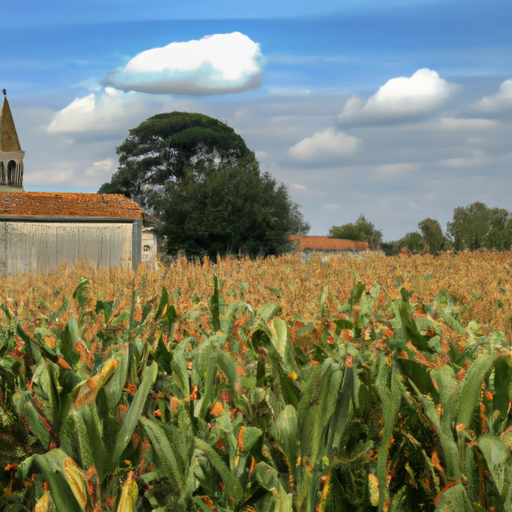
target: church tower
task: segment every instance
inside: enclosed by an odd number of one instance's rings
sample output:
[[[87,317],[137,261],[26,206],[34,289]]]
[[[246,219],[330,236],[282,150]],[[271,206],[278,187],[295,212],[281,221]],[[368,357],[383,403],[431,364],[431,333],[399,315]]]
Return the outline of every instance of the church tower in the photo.
[[[23,192],[23,160],[25,153],[21,148],[8,101],[6,95],[6,90],[3,88],[3,107],[0,113],[0,192]]]

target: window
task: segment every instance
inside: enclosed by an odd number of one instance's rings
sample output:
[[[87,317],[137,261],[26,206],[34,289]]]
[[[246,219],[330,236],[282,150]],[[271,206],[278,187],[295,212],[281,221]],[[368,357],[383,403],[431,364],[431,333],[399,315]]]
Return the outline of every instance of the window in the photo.
[[[16,169],[16,162],[12,160],[8,162],[7,173],[7,185],[18,185],[15,183]]]

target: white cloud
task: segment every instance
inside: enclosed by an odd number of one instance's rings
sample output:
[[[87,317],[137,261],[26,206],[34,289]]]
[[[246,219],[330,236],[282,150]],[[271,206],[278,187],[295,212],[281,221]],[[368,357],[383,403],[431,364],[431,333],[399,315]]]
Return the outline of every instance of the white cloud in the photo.
[[[410,77],[400,77],[391,79],[379,88],[377,92],[366,101],[355,95],[347,101],[342,112],[338,117],[340,125],[359,125],[387,123],[421,118],[439,109],[453,94],[455,87],[439,77],[438,73],[432,70],[424,68],[417,71]]]
[[[344,157],[352,155],[357,149],[360,143],[360,140],[343,132],[339,132],[332,128],[328,128],[326,131],[316,133],[311,137],[307,137],[289,149],[288,153],[293,159],[303,162],[316,164],[334,162]]]
[[[288,87],[268,87],[268,94],[272,96],[283,96],[287,97],[294,96],[306,96],[311,94],[313,92],[309,89],[298,88]]]
[[[69,162],[56,162],[51,169],[44,169],[37,171],[25,172],[24,177],[24,182],[25,188],[42,183],[55,186],[62,185],[66,185],[76,182],[74,169],[70,168]]]
[[[299,184],[294,183],[290,183],[291,188],[301,192],[308,192],[308,188],[306,186]]]
[[[471,156],[467,157],[463,157],[446,159],[440,161],[439,164],[449,167],[460,168],[464,168],[470,166],[481,166],[489,163],[489,159],[484,151],[477,149],[473,149],[475,150],[471,150]]]
[[[381,174],[394,176],[409,172],[417,168],[417,164],[413,163],[395,163],[393,164],[384,164],[375,166],[374,169],[377,173]]]
[[[451,130],[475,130],[493,128],[499,124],[496,121],[484,119],[474,119],[456,118],[442,117],[440,120],[440,127],[444,129]]]
[[[319,191],[312,190],[308,187],[304,185],[290,182],[289,184],[288,182],[289,187],[298,193],[302,195],[310,196],[314,196],[319,195]]]
[[[135,91],[154,94],[171,94],[206,95],[236,93],[258,88],[261,84],[261,77],[264,61],[259,45],[240,32],[227,34],[217,34],[186,42],[174,42],[164,47],[147,50],[134,57],[123,67],[110,72],[104,79],[103,83],[125,91]]]
[[[114,165],[113,160],[112,158],[107,158],[107,159],[100,161],[95,162],[93,163],[93,167],[102,171],[108,171],[112,169]]]
[[[97,94],[92,93],[84,97],[77,98],[68,106],[54,114],[53,119],[47,127],[47,131],[52,134],[67,133],[80,133],[93,132],[102,133],[111,132],[121,129],[125,131],[140,119],[146,111],[146,105],[142,96],[135,93],[126,93],[117,91],[113,88],[107,87],[103,93]]]
[[[508,79],[501,84],[499,92],[494,95],[488,96],[477,102],[472,105],[473,109],[478,112],[491,114],[498,113],[512,109],[512,80]]]

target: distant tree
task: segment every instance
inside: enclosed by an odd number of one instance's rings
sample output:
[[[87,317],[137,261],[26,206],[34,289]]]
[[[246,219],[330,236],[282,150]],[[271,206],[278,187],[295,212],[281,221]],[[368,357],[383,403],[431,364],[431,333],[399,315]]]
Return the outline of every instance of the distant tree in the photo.
[[[505,209],[493,208],[490,209],[489,222],[490,223],[489,230],[484,239],[484,247],[489,249],[508,250],[512,247],[512,215]]]
[[[112,177],[111,181],[102,185],[98,193],[120,193],[135,200],[144,207],[153,210],[160,204],[160,198],[170,184],[179,182],[185,178],[186,169],[194,168],[196,173],[200,174],[204,166],[218,165],[229,162],[255,162],[254,153],[248,149],[242,137],[226,124],[214,118],[199,113],[174,112],[159,114],[151,117],[129,132],[129,137],[116,149],[119,156],[119,167]]]
[[[186,170],[185,174],[178,185],[169,188],[160,207],[160,222],[157,232],[163,236],[168,254],[184,251],[189,255],[206,255],[212,256],[230,254],[267,255],[283,253],[291,248],[288,234],[303,234],[309,232],[309,225],[304,221],[297,204],[291,201],[287,188],[283,184],[279,184],[267,173],[260,173],[257,161],[248,163],[228,162],[217,165],[210,164],[204,167],[200,177],[191,169]]]
[[[401,249],[405,247],[409,249],[413,254],[416,254],[424,251],[425,247],[425,242],[423,236],[418,232],[408,232],[404,237],[397,241],[393,243],[396,249],[395,253],[398,253]]]
[[[367,220],[364,215],[360,215],[355,223],[349,223],[339,226],[332,226],[329,231],[328,236],[336,238],[358,241],[366,241],[371,249],[376,249],[382,241],[382,232],[375,228],[374,224]]]
[[[428,249],[428,253],[436,255],[442,250],[447,248],[449,244],[449,241],[445,235],[438,221],[430,218],[426,218],[418,224],[419,230],[420,230],[424,245],[424,249]]]
[[[476,202],[467,207],[458,207],[454,210],[452,222],[448,222],[447,231],[452,240],[456,250],[462,250],[464,249],[475,250],[483,246],[483,242],[486,235],[489,230],[489,210],[487,206],[480,202]]]
[[[452,222],[449,222],[447,232],[451,239],[456,250],[461,250],[465,249],[474,250],[484,247],[491,249],[493,248],[502,250],[511,248],[512,242],[512,230],[511,215],[507,210],[498,208],[488,208],[484,203],[476,202],[466,207],[459,207],[454,210]]]

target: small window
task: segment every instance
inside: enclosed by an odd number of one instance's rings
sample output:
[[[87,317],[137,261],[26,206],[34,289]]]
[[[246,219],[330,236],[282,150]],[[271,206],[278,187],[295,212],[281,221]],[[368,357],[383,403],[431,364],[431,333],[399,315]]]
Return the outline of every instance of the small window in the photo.
[[[146,253],[147,252],[151,250],[151,247],[148,245],[144,245],[143,249]]]
[[[12,160],[8,162],[7,173],[7,185],[15,185],[14,181],[15,181],[16,162]]]

